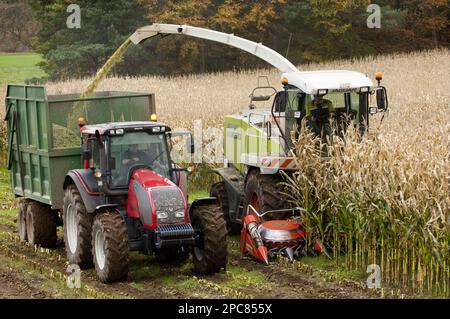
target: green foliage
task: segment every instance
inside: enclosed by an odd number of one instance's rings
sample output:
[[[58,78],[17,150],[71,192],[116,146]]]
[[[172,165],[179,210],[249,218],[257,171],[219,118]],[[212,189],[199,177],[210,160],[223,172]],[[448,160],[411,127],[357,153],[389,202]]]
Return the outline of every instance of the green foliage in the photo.
[[[42,66],[52,78],[69,78],[93,75],[96,71],[130,34],[140,27],[154,22],[192,25],[231,33],[258,42],[262,42],[282,54],[289,53],[289,59],[296,63],[314,62],[342,58],[351,58],[380,53],[388,53],[441,46],[448,46],[447,33],[447,20],[448,8],[445,0],[379,1],[381,8],[381,29],[370,29],[366,26],[370,12],[366,12],[371,0],[348,0],[330,1],[308,0],[303,1],[285,0],[256,1],[208,0],[165,1],[143,0],[95,1],[81,0],[77,2],[81,9],[81,29],[68,29],[66,25],[68,0],[29,0],[36,18],[42,27],[35,40],[35,46],[44,56],[46,60]],[[151,73],[180,74],[264,67],[268,66],[250,54],[209,41],[186,37],[171,36],[149,40],[140,46],[130,46],[122,61],[116,65],[113,72],[119,75],[138,75]]]
[[[130,1],[126,0],[118,1],[95,1],[81,0],[77,2],[81,9],[81,29],[68,29],[65,22],[70,14],[65,11],[70,2],[63,0],[48,1],[44,0],[31,0],[30,3],[42,27],[35,40],[37,51],[41,53],[46,60],[40,65],[53,79],[81,77],[95,74],[97,70],[120,45],[125,39],[139,27],[149,23],[144,19],[145,11],[138,1]],[[135,46],[127,52],[122,62],[116,65],[114,72],[118,74],[131,74],[135,75],[151,71],[141,61],[150,61],[150,57],[146,46]]]

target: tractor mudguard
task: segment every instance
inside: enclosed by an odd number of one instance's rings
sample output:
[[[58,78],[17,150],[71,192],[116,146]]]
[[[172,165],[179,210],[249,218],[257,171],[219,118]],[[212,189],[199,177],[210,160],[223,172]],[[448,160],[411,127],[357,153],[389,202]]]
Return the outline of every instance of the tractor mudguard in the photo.
[[[226,168],[218,168],[213,170],[216,174],[220,175],[223,179],[225,187],[227,194],[229,206],[229,214],[230,220],[234,221],[237,220],[237,216],[240,216],[239,212],[241,203],[245,195],[245,191],[244,187],[245,183],[245,179],[238,170],[232,167]]]
[[[64,190],[69,184],[75,184],[82,198],[84,204],[88,213],[92,213],[96,211],[97,207],[100,207],[103,203],[101,199],[100,193],[97,182],[93,174],[92,170],[88,169],[75,169],[77,170],[72,170],[66,175],[63,186]]]

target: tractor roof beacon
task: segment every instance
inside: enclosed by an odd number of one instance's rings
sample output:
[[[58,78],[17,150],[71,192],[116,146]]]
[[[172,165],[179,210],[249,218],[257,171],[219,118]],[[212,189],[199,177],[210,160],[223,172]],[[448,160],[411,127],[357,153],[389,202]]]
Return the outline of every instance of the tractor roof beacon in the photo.
[[[224,122],[224,154],[226,161],[226,167],[214,170],[222,177],[223,181],[213,185],[210,194],[218,199],[230,229],[238,225],[242,228],[241,239],[241,250],[249,253],[266,262],[265,253],[261,251],[267,248],[272,253],[282,253],[291,258],[303,250],[301,240],[290,241],[285,239],[294,234],[300,238],[302,233],[299,227],[289,223],[277,223],[287,228],[274,229],[274,224],[264,224],[265,219],[291,212],[277,184],[283,180],[280,171],[293,172],[302,164],[297,161],[294,151],[293,139],[298,136],[303,118],[317,134],[322,134],[328,125],[330,115],[334,115],[337,132],[345,131],[351,119],[362,135],[369,128],[369,116],[378,112],[385,112],[388,107],[386,89],[379,85],[382,77],[380,72],[376,73],[377,87],[367,75],[358,72],[343,70],[326,70],[301,72],[291,62],[275,51],[263,45],[230,34],[184,25],[159,24],[155,23],[137,30],[130,38],[133,43],[137,44],[155,36],[175,34],[190,36],[217,42],[240,49],[260,58],[279,70],[281,74],[282,91],[267,84],[256,87],[250,95],[249,110],[237,115],[226,116]],[[327,108],[309,109],[315,96],[321,96],[330,101],[335,108],[331,111]],[[256,103],[272,101],[271,108],[256,108]],[[376,93],[377,107],[370,107],[370,97]],[[274,214],[263,214],[271,210]]]

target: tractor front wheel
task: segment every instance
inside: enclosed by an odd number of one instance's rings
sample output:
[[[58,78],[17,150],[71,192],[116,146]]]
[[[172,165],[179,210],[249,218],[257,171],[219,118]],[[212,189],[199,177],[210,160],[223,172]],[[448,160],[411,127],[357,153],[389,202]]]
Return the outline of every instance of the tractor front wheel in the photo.
[[[227,239],[227,233],[228,233],[225,220],[221,208],[214,205],[206,205],[204,206],[198,206],[193,209],[191,216],[191,221],[194,228],[198,233],[198,239],[193,251],[193,257],[194,269],[197,274],[206,275],[219,272],[221,268],[225,268],[228,260]]]
[[[224,182],[222,182],[224,181],[213,184],[211,187],[210,194],[211,197],[215,197],[216,198],[223,213],[225,221],[226,221],[227,229],[230,233],[232,231],[233,225],[232,219],[231,219],[229,211],[229,206],[228,197]]]
[[[92,253],[94,257],[94,262],[96,271],[99,278],[103,283],[109,283],[126,280],[128,275],[129,265],[129,256],[128,235],[124,220],[119,213],[107,211],[96,215],[92,229]]]

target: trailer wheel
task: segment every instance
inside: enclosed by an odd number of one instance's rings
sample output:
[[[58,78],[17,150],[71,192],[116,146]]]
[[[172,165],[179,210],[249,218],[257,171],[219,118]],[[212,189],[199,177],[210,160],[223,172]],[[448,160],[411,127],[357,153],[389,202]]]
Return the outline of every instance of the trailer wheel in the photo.
[[[29,243],[33,245],[37,245],[42,247],[49,248],[55,247],[57,239],[56,226],[56,218],[55,213],[51,210],[49,206],[35,201],[30,201],[26,206],[26,236]]]
[[[124,220],[119,213],[106,211],[102,213],[97,214],[94,220],[92,231],[92,253],[94,257],[94,262],[96,271],[99,278],[103,283],[109,283],[126,280],[128,275],[129,254],[128,235]]]
[[[27,207],[30,202],[30,200],[26,199],[22,199],[19,204],[18,215],[18,229],[19,237],[21,241],[27,241],[27,234],[26,217]]]
[[[228,232],[230,232],[232,229],[233,224],[230,217],[229,212],[229,206],[228,197],[224,182],[220,182],[213,184],[210,191],[210,196],[213,197],[217,198],[220,207],[223,213],[226,223]]]
[[[71,185],[66,188],[64,196],[63,222],[64,230],[64,239],[67,258],[71,264],[76,264],[85,269],[92,267],[92,248],[91,244],[92,238],[92,231],[93,215],[88,213],[87,212],[79,192],[75,185]]]
[[[269,210],[273,210],[287,208],[289,204],[287,202],[284,194],[282,194],[282,188],[278,183],[283,182],[282,177],[278,174],[263,175],[256,171],[254,171],[249,174],[245,187],[245,196],[244,215],[246,214],[248,205],[252,205],[259,214]],[[284,215],[277,216],[273,213],[273,217],[282,219]]]
[[[221,268],[225,268],[228,260],[227,239],[227,233],[226,222],[223,216],[222,210],[218,207],[214,205],[207,205],[203,206],[198,206],[193,209],[191,216],[191,221],[194,228],[198,233],[198,239],[193,251],[193,260],[195,272],[201,275],[205,275],[219,272]]]

